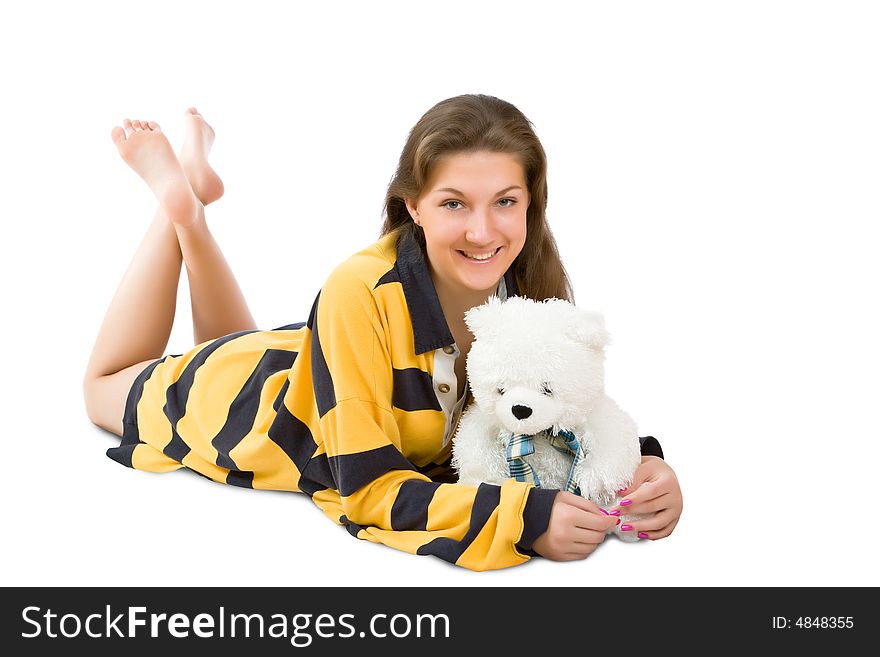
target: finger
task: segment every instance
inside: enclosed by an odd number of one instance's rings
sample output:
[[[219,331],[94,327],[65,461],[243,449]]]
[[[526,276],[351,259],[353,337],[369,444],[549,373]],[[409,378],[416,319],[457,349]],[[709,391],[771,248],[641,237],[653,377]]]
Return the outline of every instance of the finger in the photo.
[[[659,512],[674,506],[671,494],[667,493],[660,496],[641,503],[634,503],[630,505],[614,507],[620,511],[622,515],[633,515]]]
[[[647,472],[643,469],[637,469],[633,477],[633,481],[627,486],[615,492],[622,498],[627,497],[639,489],[640,486],[648,480],[649,472]]]
[[[570,538],[573,543],[578,543],[588,545],[597,545],[603,542],[607,534],[606,529],[595,531],[576,528],[570,533]]]
[[[559,499],[567,504],[583,511],[599,515],[607,515],[600,507],[593,502],[585,498],[578,495],[575,495],[566,491],[559,492]]]
[[[636,491],[646,480],[646,478],[640,476],[633,479],[631,484],[617,491],[616,490],[616,494],[622,498],[627,497]]]
[[[633,482],[630,486],[626,486],[615,492],[618,497],[624,498],[626,497],[636,490],[640,484],[640,483]]]
[[[657,457],[649,456],[643,456],[639,465],[633,474],[633,480],[629,485],[617,491],[617,494],[623,497],[628,496],[640,487],[642,483],[648,481],[657,473],[649,467],[644,467]]]
[[[570,512],[570,516],[572,524],[576,530],[600,532],[605,532],[618,524],[618,518],[614,516],[588,512],[578,509],[572,508]]]
[[[664,528],[677,519],[675,512],[667,509],[647,518],[637,520],[627,521],[621,526],[621,531],[630,531],[636,533],[658,531]],[[632,529],[626,530],[622,529],[627,525]]]
[[[659,529],[647,531],[640,531],[638,534],[639,538],[650,540],[660,539],[670,535],[674,529],[678,522],[678,517],[666,526]]]
[[[657,498],[670,492],[663,486],[654,481],[645,481],[636,490],[622,497],[614,509],[630,511],[629,507],[644,503]]]

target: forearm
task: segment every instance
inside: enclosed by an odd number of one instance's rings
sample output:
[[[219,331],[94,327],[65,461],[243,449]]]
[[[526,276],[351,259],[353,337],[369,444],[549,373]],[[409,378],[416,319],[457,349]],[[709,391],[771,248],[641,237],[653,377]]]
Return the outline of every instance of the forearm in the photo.
[[[359,538],[376,542],[414,554],[434,556],[466,568],[479,571],[504,568],[524,563],[534,554],[530,546],[546,528],[555,491],[537,490],[522,482],[509,481],[500,486],[485,484],[474,486],[426,481],[413,472],[392,471],[337,502],[313,498],[327,513]]]

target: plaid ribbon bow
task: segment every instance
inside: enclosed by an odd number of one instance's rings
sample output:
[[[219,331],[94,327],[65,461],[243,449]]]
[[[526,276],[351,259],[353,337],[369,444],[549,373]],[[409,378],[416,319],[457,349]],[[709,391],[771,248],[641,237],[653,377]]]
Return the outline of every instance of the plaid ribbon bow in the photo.
[[[505,449],[505,454],[508,464],[509,476],[515,480],[531,483],[538,488],[542,487],[539,476],[526,461],[524,457],[534,454],[535,450],[534,441],[535,436],[520,434],[522,435],[511,435],[507,442]],[[558,451],[573,457],[572,463],[567,481],[564,490],[580,495],[580,490],[575,480],[575,472],[577,465],[587,456],[583,443],[572,433],[568,431],[560,431],[558,435],[552,435],[546,432],[540,432],[538,436],[545,435],[550,445]]]

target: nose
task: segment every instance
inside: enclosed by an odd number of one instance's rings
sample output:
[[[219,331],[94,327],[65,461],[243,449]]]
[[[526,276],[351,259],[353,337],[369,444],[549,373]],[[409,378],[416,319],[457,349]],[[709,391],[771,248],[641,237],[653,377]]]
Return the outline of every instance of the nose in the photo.
[[[513,414],[516,418],[520,420],[528,418],[532,413],[532,409],[526,406],[520,405],[514,405],[511,410]]]
[[[492,241],[493,233],[492,218],[489,210],[482,209],[473,211],[469,216],[466,229],[466,239],[471,243],[475,245],[489,245]]]

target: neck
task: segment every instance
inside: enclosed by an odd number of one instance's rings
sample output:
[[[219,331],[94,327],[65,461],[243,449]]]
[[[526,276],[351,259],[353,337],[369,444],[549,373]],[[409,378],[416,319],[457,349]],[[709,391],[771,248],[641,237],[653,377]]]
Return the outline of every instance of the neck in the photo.
[[[490,289],[484,291],[455,289],[436,279],[432,273],[432,277],[439,301],[448,325],[452,328],[464,326],[464,313],[474,307],[485,303],[497,288],[497,284]]]

